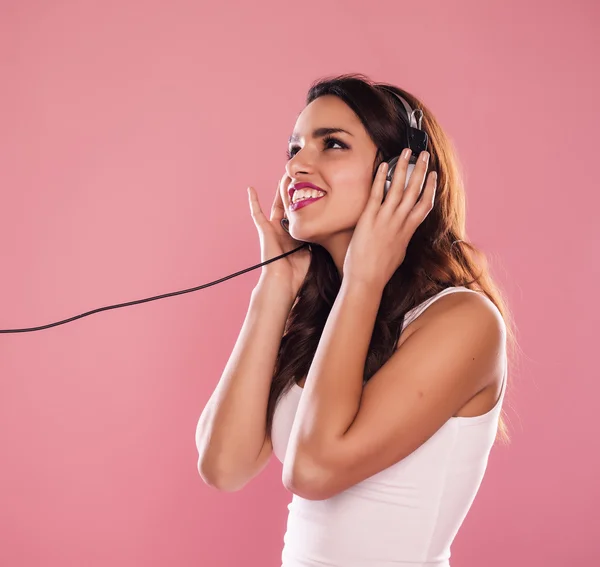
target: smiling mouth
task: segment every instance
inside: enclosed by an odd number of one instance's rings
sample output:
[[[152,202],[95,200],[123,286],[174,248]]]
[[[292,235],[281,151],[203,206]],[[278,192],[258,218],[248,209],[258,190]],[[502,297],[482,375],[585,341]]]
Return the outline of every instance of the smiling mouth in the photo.
[[[327,193],[324,191],[319,189],[309,188],[302,188],[293,191],[290,201],[292,203],[296,203],[308,198],[314,198],[323,196]]]
[[[307,198],[302,198],[290,204],[289,210],[292,211],[302,208],[319,200],[323,198],[326,194],[324,193],[319,195],[306,197]]]

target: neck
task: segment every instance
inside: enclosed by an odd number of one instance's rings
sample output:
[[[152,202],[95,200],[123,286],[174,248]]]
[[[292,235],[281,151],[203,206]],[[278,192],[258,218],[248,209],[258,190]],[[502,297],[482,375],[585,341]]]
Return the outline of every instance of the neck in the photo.
[[[341,279],[343,279],[343,267],[347,251],[352,237],[353,231],[344,231],[330,236],[324,241],[317,243],[328,251],[337,269]]]

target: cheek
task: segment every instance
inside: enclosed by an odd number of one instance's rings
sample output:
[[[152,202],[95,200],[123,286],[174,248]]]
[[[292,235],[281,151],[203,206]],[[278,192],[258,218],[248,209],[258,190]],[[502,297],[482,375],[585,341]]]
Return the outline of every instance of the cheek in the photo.
[[[353,201],[359,200],[362,198],[368,198],[373,181],[367,168],[362,165],[360,167],[346,168],[342,168],[336,173],[335,178],[331,180],[332,185],[335,189],[337,194],[344,193],[351,197]]]
[[[328,210],[328,216],[335,227],[340,230],[350,229],[355,227],[368,201],[368,193],[354,182],[353,186],[348,186],[342,191],[338,190],[330,203],[331,207]]]
[[[364,189],[362,189],[353,193],[347,200],[347,212],[353,217],[358,218],[362,213],[367,204],[369,195]]]
[[[362,212],[368,201],[370,195],[372,184],[369,179],[364,178],[364,173],[361,172],[361,178],[357,177],[346,179],[345,181],[336,192],[336,200],[339,198],[338,204],[341,200],[345,209]]]

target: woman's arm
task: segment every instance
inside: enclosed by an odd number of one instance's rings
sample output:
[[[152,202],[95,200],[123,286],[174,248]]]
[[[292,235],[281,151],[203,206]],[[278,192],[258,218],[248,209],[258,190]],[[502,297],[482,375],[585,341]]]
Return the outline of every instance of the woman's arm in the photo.
[[[302,483],[311,483],[322,477],[323,473],[311,455],[319,455],[328,450],[349,428],[358,412],[363,389],[363,370],[383,290],[343,280],[342,284],[326,323],[307,377],[288,445],[283,472],[283,484],[293,491],[294,479],[302,478]]]
[[[413,452],[436,432],[470,399],[504,373],[505,326],[500,314],[491,301],[477,293],[450,294],[435,302],[440,314],[414,332],[362,388],[362,373],[380,296],[371,289],[347,287],[336,299],[307,378],[288,446],[284,465],[283,480],[286,487],[303,498],[319,500],[328,498],[395,464]]]
[[[196,443],[199,455],[198,469],[203,479],[209,484],[224,490],[236,490],[245,484],[253,475],[256,468],[256,461],[264,445],[266,430],[266,412],[275,363],[286,320],[293,303],[293,298],[274,280],[262,277],[252,293],[248,311],[236,343],[220,379],[200,417],[196,432]]]

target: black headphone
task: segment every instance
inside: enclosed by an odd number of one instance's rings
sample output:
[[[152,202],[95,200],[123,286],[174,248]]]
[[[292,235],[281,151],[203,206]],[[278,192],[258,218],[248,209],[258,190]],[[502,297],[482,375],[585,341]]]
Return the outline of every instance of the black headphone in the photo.
[[[292,250],[268,260],[212,282],[197,287],[144,299],[96,309],[58,322],[42,326],[22,329],[0,329],[0,333],[18,333],[36,331],[60,325],[98,312],[156,300],[199,290],[222,282],[275,261],[310,246],[307,242]],[[399,99],[402,104],[402,110],[400,114],[407,127],[407,147],[413,151],[407,170],[405,188],[416,164],[419,154],[427,149],[428,143],[428,136],[421,128],[423,113],[420,109],[413,110],[407,101],[388,87],[379,84],[379,87],[390,92]],[[384,189],[384,198],[390,187],[396,165],[400,156],[395,156],[390,161]],[[288,226],[288,219],[284,218],[281,222],[282,227],[289,233]],[[418,122],[415,114],[419,114]]]
[[[378,87],[391,93],[401,101],[402,105],[400,115],[403,121],[406,125],[406,130],[407,136],[406,147],[411,149],[412,153],[407,170],[405,184],[405,190],[413,171],[420,153],[427,150],[428,144],[428,136],[421,126],[423,115],[422,109],[413,110],[409,103],[400,95],[385,85],[378,85]],[[388,170],[384,187],[384,200],[391,185],[395,169],[400,156],[396,156],[388,161]],[[289,233],[289,220],[284,217],[281,221],[281,225],[284,230]]]

